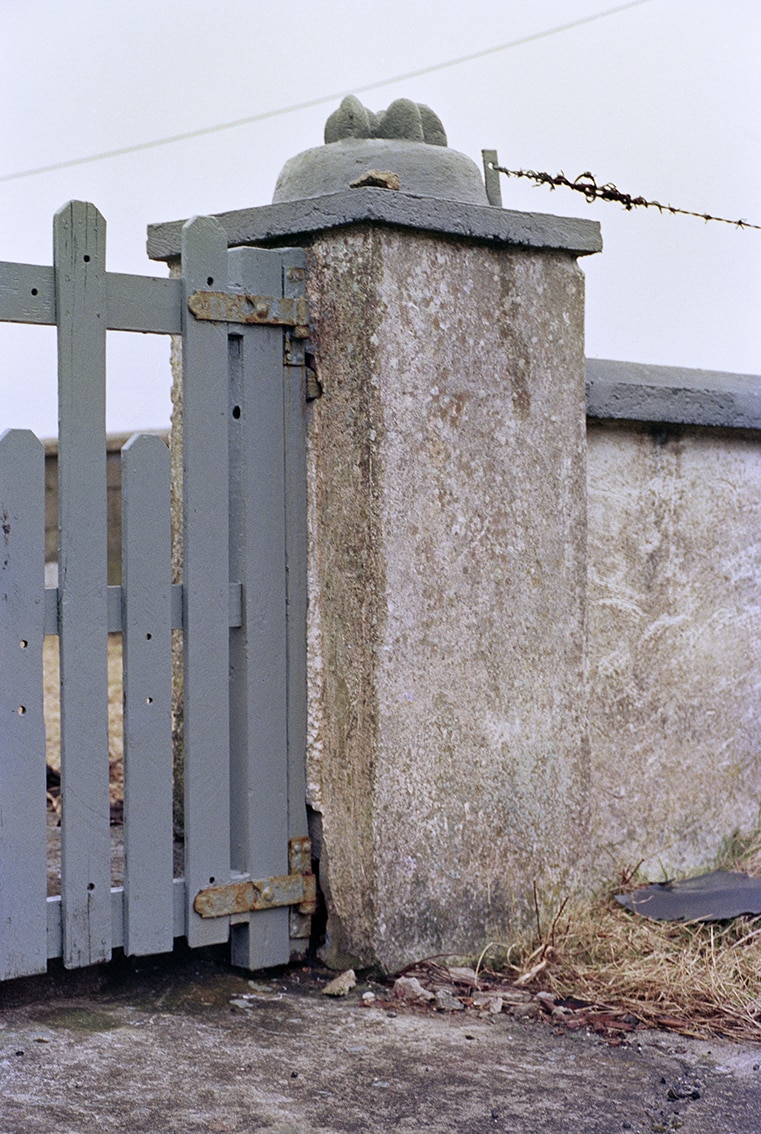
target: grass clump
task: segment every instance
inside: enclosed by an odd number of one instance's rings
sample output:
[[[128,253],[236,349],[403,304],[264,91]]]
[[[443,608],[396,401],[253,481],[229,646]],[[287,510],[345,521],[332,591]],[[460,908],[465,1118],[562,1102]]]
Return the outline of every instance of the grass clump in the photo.
[[[717,1036],[761,1042],[761,916],[735,918],[730,921],[677,923],[651,920],[622,908],[613,895],[636,887],[634,871],[591,900],[565,903],[546,932],[538,922],[534,934],[508,949],[501,976],[535,991],[544,989],[561,998],[586,1002],[602,1009],[630,1015],[646,1026],[670,1028],[683,1034],[705,1037]],[[728,839],[716,864],[717,868],[739,870],[761,877],[761,828],[749,837]]]

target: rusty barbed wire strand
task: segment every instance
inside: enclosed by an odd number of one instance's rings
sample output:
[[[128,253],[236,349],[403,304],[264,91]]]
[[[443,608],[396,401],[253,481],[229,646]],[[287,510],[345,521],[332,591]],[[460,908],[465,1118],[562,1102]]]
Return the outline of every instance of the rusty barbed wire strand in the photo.
[[[599,200],[620,203],[628,212],[636,207],[655,208],[661,213],[666,213],[690,216],[703,220],[729,224],[737,228],[761,230],[761,225],[753,224],[743,219],[733,220],[663,204],[621,191],[611,182],[599,186],[594,175],[587,170],[571,181],[562,171],[554,176],[548,173],[529,170],[511,170],[493,163],[489,163],[491,169],[510,177],[530,179],[553,190],[557,187],[564,187],[581,193],[589,203]]]

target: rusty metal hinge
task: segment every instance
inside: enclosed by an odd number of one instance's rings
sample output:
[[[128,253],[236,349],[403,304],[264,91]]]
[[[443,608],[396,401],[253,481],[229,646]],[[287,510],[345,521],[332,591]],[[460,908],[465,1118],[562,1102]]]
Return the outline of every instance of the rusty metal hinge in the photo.
[[[316,907],[316,877],[311,871],[311,844],[308,838],[289,840],[289,866],[292,874],[259,880],[241,878],[226,885],[209,887],[199,891],[194,900],[194,910],[203,918],[213,918],[286,906],[296,906],[300,914],[307,916],[314,914]]]
[[[294,328],[293,333],[295,338],[308,338],[310,333],[308,304],[305,297],[288,298],[221,292],[195,291],[188,298],[188,308],[197,319],[241,324],[286,326]]]

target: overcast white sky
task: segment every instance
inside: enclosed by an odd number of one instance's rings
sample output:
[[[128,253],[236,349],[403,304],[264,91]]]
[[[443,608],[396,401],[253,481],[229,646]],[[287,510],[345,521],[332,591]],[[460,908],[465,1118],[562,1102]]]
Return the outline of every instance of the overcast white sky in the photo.
[[[359,87],[496,46],[617,7],[623,0],[325,0],[290,0],[280,5],[206,0],[0,0],[0,103],[5,108],[0,163],[0,259],[45,264],[52,260],[52,216],[70,198],[94,201],[109,222],[108,268],[119,271],[164,274],[144,253],[148,223],[268,203],[281,165],[293,154],[322,142],[323,121],[339,101],[148,150],[9,181],[8,175],[239,119]],[[761,4],[754,0],[649,0],[600,20],[426,75],[389,84],[360,96],[374,110],[401,96],[429,104],[442,117],[451,145],[480,163],[481,148],[497,148],[502,164],[576,175],[587,170],[622,189],[677,206],[761,224],[760,80]],[[761,374],[761,232],[602,204],[588,205],[578,195],[503,180],[504,207],[595,218],[602,223],[605,252],[581,261],[587,278],[587,356]],[[56,433],[54,331],[0,324],[0,427],[27,427],[44,437]],[[114,431],[165,427],[169,419],[168,343],[160,338],[109,333],[108,429]]]

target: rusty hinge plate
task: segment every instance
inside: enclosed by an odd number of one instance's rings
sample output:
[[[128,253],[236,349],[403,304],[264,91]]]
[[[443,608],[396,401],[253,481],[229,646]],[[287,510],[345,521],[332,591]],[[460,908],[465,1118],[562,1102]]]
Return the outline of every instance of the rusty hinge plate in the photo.
[[[293,327],[294,338],[308,338],[310,333],[308,305],[305,297],[289,298],[219,292],[197,291],[188,296],[188,308],[197,319],[251,325],[272,325]]]
[[[199,891],[194,900],[194,910],[203,918],[212,918],[288,906],[298,907],[298,913],[309,916],[314,913],[316,906],[316,877],[311,872],[310,839],[305,838],[291,840],[289,846],[289,863],[292,874],[259,880],[242,878],[225,885],[209,887]]]

